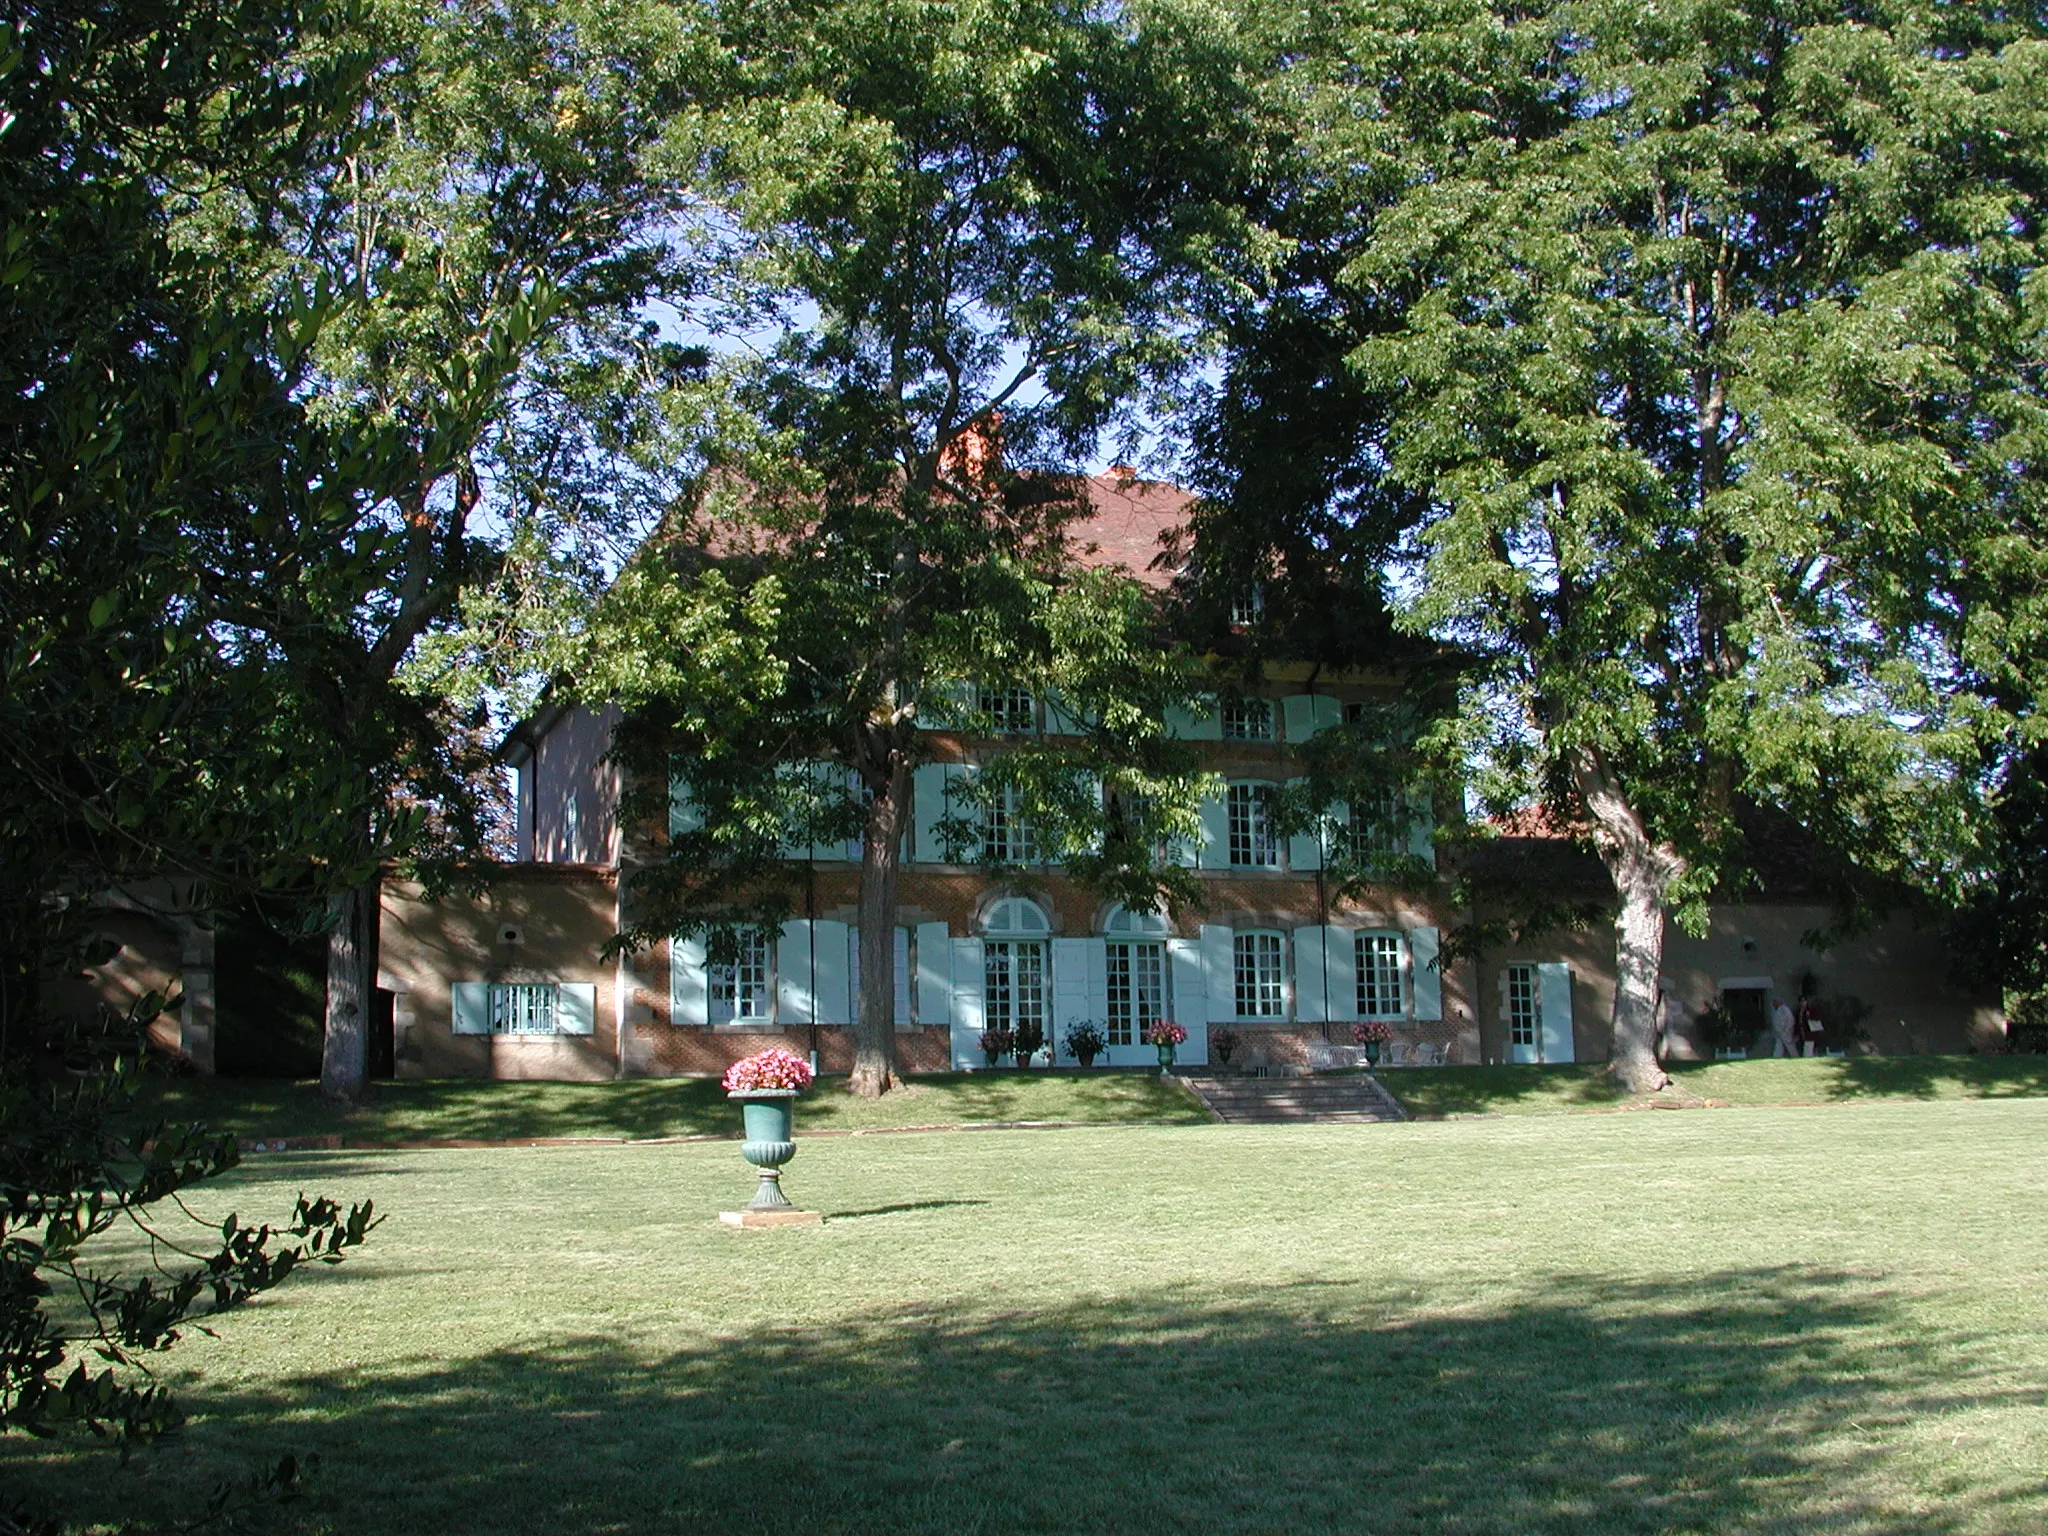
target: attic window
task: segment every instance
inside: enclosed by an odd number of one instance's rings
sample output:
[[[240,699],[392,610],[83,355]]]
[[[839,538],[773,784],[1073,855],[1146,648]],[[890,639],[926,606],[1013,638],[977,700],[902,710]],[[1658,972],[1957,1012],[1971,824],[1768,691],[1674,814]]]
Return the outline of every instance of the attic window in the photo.
[[[977,698],[977,711],[990,717],[994,730],[1000,734],[1031,734],[1035,727],[1034,699],[1028,690],[1016,687],[979,688]]]

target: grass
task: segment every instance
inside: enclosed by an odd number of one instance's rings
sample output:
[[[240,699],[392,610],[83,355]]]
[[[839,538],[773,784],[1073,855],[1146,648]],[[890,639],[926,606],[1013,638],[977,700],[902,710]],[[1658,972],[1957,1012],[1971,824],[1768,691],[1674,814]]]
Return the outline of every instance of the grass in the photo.
[[[2048,1529],[2048,1223],[2048,1101],[1946,1099],[1704,1114],[1523,1117],[1382,1126],[1176,1127],[815,1139],[789,1168],[790,1192],[831,1215],[823,1228],[740,1235],[710,1221],[751,1182],[731,1146],[716,1143],[255,1157],[204,1204],[250,1216],[280,1211],[301,1188],[374,1199],[390,1216],[367,1251],[291,1284],[168,1356],[168,1375],[197,1417],[183,1439],[119,1463],[111,1453],[0,1440],[0,1487],[64,1500],[82,1519],[154,1529],[196,1513],[211,1480],[295,1448],[324,1455],[314,1496],[268,1520],[293,1536],[660,1533],[1285,1532],[1977,1536]]]
[[[1667,1064],[1683,1100],[1726,1106],[1748,1106],[2048,1096],[2048,1056],[1965,1055],[1815,1058]],[[1428,1119],[1495,1114],[1524,1115],[1643,1107],[1650,1101],[1623,1093],[1599,1063],[1556,1067],[1519,1065],[1396,1069],[1381,1072],[1380,1079],[1415,1117]]]
[[[715,1079],[642,1079],[597,1083],[519,1082],[474,1080],[388,1081],[375,1084],[370,1103],[350,1111],[325,1105],[312,1082],[190,1077],[163,1080],[151,1086],[143,1108],[152,1118],[198,1119],[249,1138],[342,1136],[344,1146],[549,1138],[653,1139],[689,1135],[737,1135],[738,1116]],[[1070,1121],[1095,1124],[1198,1123],[1207,1117],[1187,1089],[1150,1073],[1098,1071],[1084,1074],[1043,1072],[938,1074],[912,1079],[907,1090],[869,1101],[850,1094],[843,1078],[827,1078],[803,1098],[799,1125],[808,1130],[868,1130],[1000,1121]]]

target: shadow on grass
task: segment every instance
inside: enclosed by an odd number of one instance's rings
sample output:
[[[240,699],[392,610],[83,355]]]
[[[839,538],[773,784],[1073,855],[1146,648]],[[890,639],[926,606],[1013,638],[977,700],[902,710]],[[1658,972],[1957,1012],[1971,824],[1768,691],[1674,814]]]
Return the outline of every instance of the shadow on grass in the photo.
[[[1605,1063],[1555,1066],[1529,1065],[1492,1065],[1385,1069],[1376,1076],[1416,1119],[1437,1119],[1454,1115],[1499,1113],[1511,1109],[1543,1108],[1561,1110],[1615,1106],[1626,1102],[1630,1096],[1606,1073]]]
[[[738,1136],[738,1115],[716,1079],[672,1078],[593,1083],[457,1080],[387,1081],[374,1085],[367,1103],[351,1111],[327,1105],[312,1082],[183,1078],[152,1084],[142,1108],[145,1118],[196,1119],[251,1138],[339,1134],[352,1144],[483,1141],[588,1137],[642,1139],[694,1135]],[[906,1079],[909,1092],[876,1101],[854,1097],[841,1078],[826,1078],[799,1103],[799,1128],[858,1129],[996,1119],[1075,1119],[1098,1123],[1203,1123],[1207,1118],[1186,1091],[1149,1073],[1102,1071],[1091,1073],[937,1074]]]
[[[1825,1091],[1829,1097],[1840,1099],[1875,1097],[1931,1099],[1947,1097],[2048,1097],[2048,1058],[2037,1056],[1873,1056],[1834,1058],[1816,1064],[1826,1067]]]
[[[984,1206],[990,1204],[986,1199],[937,1199],[899,1203],[859,1210],[831,1213],[830,1220],[837,1222],[864,1218],[963,1206]]]
[[[1929,1337],[1858,1276],[1752,1269],[1673,1284],[1561,1279],[1537,1303],[1425,1313],[1412,1294],[1352,1286],[1278,1287],[1231,1307],[1181,1302],[1171,1295],[965,1319],[912,1305],[849,1327],[760,1332],[660,1356],[604,1336],[456,1359],[435,1352],[374,1377],[304,1377],[261,1392],[199,1391],[209,1423],[183,1472],[209,1475],[213,1445],[249,1457],[317,1443],[328,1471],[304,1520],[333,1533],[807,1532],[1348,1531],[1440,1533],[1843,1532],[1896,1536],[2042,1528],[2048,1505],[2031,1470],[2000,1480],[1938,1460],[1970,1411],[2041,1403],[1973,1364],[1969,1340]],[[139,1472],[107,1464],[82,1497],[139,1514]],[[1943,1424],[1935,1442],[1910,1439],[1932,1417]]]

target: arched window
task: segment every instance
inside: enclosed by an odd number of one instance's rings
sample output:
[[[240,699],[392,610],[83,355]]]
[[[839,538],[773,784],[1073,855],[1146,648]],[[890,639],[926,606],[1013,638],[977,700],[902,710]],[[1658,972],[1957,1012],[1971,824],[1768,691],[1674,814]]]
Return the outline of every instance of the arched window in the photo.
[[[987,909],[981,925],[984,933],[991,936],[1010,935],[1045,936],[1050,935],[1050,922],[1044,910],[1038,903],[1023,897],[1008,897],[997,900]]]
[[[1165,914],[1159,912],[1135,913],[1119,903],[1110,907],[1103,923],[1103,932],[1110,935],[1138,935],[1162,938],[1170,934],[1171,926]]]

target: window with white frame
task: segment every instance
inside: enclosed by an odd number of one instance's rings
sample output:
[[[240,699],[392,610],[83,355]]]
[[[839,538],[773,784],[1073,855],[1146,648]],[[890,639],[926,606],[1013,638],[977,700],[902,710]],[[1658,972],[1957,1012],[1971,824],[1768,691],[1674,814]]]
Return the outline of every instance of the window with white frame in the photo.
[[[1243,1019],[1284,1019],[1286,1010],[1284,952],[1283,938],[1279,933],[1255,931],[1235,934],[1233,941],[1233,962],[1236,1017]]]
[[[990,1029],[1016,1030],[1020,1024],[1036,1023],[1042,1030],[1047,1027],[1046,941],[1040,940],[993,939],[985,941],[985,1022]]]
[[[730,964],[713,963],[707,967],[709,1022],[713,1024],[769,1020],[771,1007],[770,972],[771,943],[766,932],[758,927],[740,930],[737,958]]]
[[[1275,829],[1276,793],[1274,785],[1254,782],[1230,783],[1227,793],[1228,858],[1232,867],[1277,868],[1280,863],[1280,840]]]
[[[1255,582],[1236,590],[1232,597],[1230,608],[1230,624],[1237,627],[1246,627],[1257,623],[1263,614],[1263,586]]]
[[[1506,966],[1504,984],[1509,1041],[1512,1046],[1533,1047],[1537,1044],[1538,1018],[1538,988],[1537,968],[1532,964]]]
[[[1111,940],[1107,944],[1107,1043],[1112,1046],[1130,1046],[1142,1043],[1149,1026],[1167,1016],[1166,995],[1167,971],[1165,947],[1162,942]]]
[[[1406,853],[1404,801],[1397,791],[1387,787],[1351,803],[1347,830],[1349,855],[1357,862],[1370,864]]]
[[[1026,689],[1016,687],[982,688],[977,689],[977,710],[991,719],[993,729],[999,734],[1031,734],[1035,728],[1035,712],[1033,695]]]
[[[1395,934],[1360,932],[1356,936],[1357,1009],[1362,1019],[1391,1019],[1403,1016],[1400,941]]]
[[[1021,792],[1012,785],[991,790],[983,811],[982,832],[982,858],[987,862],[1002,864],[1024,864],[1035,859],[1035,841],[1031,824],[1024,811]]]
[[[527,1035],[552,1035],[560,1032],[559,987],[551,983],[540,984],[519,983],[515,984],[491,984],[488,996],[489,1031],[494,1034]]]
[[[1272,700],[1263,698],[1244,698],[1224,702],[1221,714],[1221,733],[1224,740],[1271,741],[1274,736],[1274,720]]]

